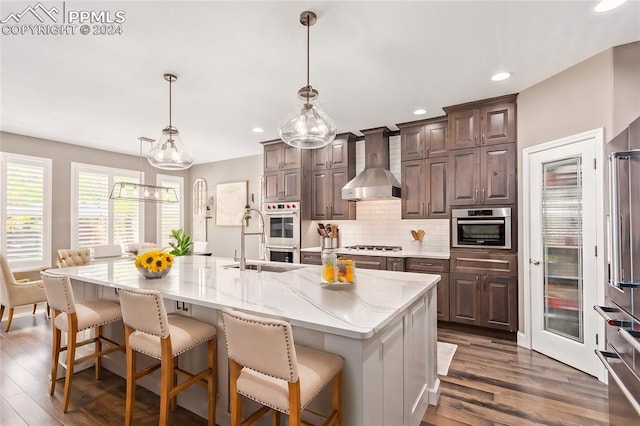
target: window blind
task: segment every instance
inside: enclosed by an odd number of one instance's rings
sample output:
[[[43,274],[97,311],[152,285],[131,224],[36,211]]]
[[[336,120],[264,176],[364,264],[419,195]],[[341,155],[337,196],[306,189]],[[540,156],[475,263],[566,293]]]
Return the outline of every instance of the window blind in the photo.
[[[175,229],[180,229],[184,227],[182,211],[184,206],[183,181],[183,177],[178,177],[161,175],[157,175],[157,186],[168,187],[175,189],[179,202],[177,203],[164,203],[158,204],[158,212],[159,242],[163,248],[167,248],[171,239],[171,231]]]

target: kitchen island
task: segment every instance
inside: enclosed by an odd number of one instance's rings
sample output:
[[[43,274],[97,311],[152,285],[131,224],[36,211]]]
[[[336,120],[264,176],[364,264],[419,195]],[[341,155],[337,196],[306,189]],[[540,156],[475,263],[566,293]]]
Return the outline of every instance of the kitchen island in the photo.
[[[135,268],[132,260],[120,259],[83,266],[51,270],[71,276],[77,300],[99,297],[117,300],[117,288],[156,289],[164,295],[167,311],[181,313],[218,325],[218,309],[228,307],[266,316],[285,319],[292,324],[296,343],[341,355],[345,361],[343,381],[343,425],[418,425],[426,409],[426,403],[435,405],[438,399],[439,381],[436,374],[436,284],[440,277],[436,275],[382,271],[356,270],[356,285],[338,291],[320,286],[320,266],[267,263],[261,272],[254,270],[239,271],[231,259],[201,256],[177,257],[169,274],[161,279],[148,280],[141,277]],[[223,332],[219,326],[219,354],[217,424],[229,425],[227,363]],[[206,416],[206,394],[199,389],[190,389],[178,398],[179,404],[201,415]],[[105,367],[124,377],[125,360],[123,354],[115,353],[104,362]],[[180,361],[184,369],[205,362],[204,352],[195,351],[195,355]],[[325,408],[330,402],[328,392],[323,392],[312,405],[313,411],[326,412]],[[115,326],[105,331],[113,338],[122,340],[122,327]],[[141,385],[157,392],[157,377],[151,377]]]

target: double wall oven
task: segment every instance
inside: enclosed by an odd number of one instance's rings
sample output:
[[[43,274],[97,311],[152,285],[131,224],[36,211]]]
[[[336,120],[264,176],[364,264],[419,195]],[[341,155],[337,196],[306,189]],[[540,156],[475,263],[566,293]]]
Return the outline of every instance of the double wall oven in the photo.
[[[300,202],[285,202],[281,203],[265,203],[263,207],[263,212],[265,216],[267,241],[266,250],[269,261],[274,261],[290,263],[299,263],[300,259],[300,241],[301,237],[300,230],[301,225],[299,212],[300,206]]]
[[[512,248],[512,238],[511,207],[503,207],[501,208],[488,208],[480,209],[476,208],[466,209],[452,209],[451,213],[452,239],[452,248],[480,248],[503,249],[508,250]]]

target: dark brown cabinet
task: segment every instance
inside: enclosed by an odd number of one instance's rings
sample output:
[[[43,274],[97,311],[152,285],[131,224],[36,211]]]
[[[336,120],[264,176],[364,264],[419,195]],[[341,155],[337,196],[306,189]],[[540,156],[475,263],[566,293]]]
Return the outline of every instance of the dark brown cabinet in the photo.
[[[312,220],[342,220],[355,219],[355,202],[342,200],[342,187],[350,180],[346,168],[336,169],[337,170],[329,169],[321,170],[312,172],[311,211],[311,216]]]
[[[288,170],[282,170],[274,172],[265,173],[263,178],[264,192],[264,202],[291,201],[300,201],[301,197],[301,182],[300,169],[292,169]]]
[[[463,205],[480,205],[513,204],[517,203],[516,196],[517,187],[516,172],[516,155],[515,144],[507,144],[495,145],[451,151],[448,158],[448,206]]]
[[[355,168],[355,144],[356,136],[350,133],[338,135],[332,143],[323,148],[312,150],[311,158],[312,170],[328,169],[347,168],[351,167],[350,160]]]
[[[449,313],[450,298],[449,293],[449,259],[415,258],[409,257],[405,261],[405,271],[410,272],[439,274],[442,278],[437,284],[437,319],[443,321],[449,321],[450,314]]]
[[[450,301],[449,320],[454,322],[510,331],[517,331],[517,255],[478,251],[480,252],[452,252],[449,297]]]
[[[438,118],[407,123],[401,123],[397,125],[400,129],[401,139],[401,161],[447,156],[448,150],[448,128],[447,119],[439,116]]]
[[[485,145],[512,143],[516,141],[516,114],[515,96],[499,98],[444,108],[448,113],[448,149],[452,150],[468,148]]]
[[[357,269],[387,270],[387,257],[379,256],[353,255],[352,257],[355,262]]]
[[[264,173],[286,169],[295,169],[301,167],[301,150],[298,148],[292,147],[279,140],[263,142],[264,146],[263,155],[264,153],[264,167],[263,169]]]
[[[400,257],[388,257],[387,260],[387,267],[386,269],[390,271],[398,271],[402,272],[405,271],[405,259]]]
[[[321,253],[317,252],[301,252],[300,258],[300,263],[305,264],[320,265],[322,264],[321,257]]]
[[[423,160],[405,161],[401,163],[402,183],[402,219],[441,218],[448,218],[447,185],[447,174],[448,160],[445,156]]]
[[[311,151],[309,155],[310,160],[306,160],[305,164],[312,163],[308,172],[310,192],[304,197],[309,200],[308,205],[311,220],[345,220],[356,219],[356,202],[342,199],[342,187],[347,184],[349,180],[355,177],[355,146],[356,136],[350,133],[346,133],[337,136],[333,142],[326,147]]]

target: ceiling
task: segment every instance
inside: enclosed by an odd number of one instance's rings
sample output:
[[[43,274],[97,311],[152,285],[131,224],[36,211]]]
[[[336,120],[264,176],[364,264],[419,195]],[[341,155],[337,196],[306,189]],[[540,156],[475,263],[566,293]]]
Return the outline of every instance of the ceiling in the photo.
[[[262,153],[259,141],[276,139],[278,123],[296,103],[296,91],[306,83],[306,29],[298,22],[300,11],[315,10],[319,22],[311,28],[311,84],[317,89],[326,112],[334,119],[340,133],[385,125],[395,130],[395,123],[443,115],[441,107],[520,91],[611,47],[640,39],[640,1],[631,0],[614,10],[600,15],[593,12],[595,1],[510,1],[354,1],[66,2],[66,10],[125,11],[126,21],[121,24],[122,35],[4,35],[0,37],[0,130],[101,149],[137,155],[139,135],[157,139],[168,122],[168,83],[162,78],[165,71],[179,75],[173,86],[173,125],[179,129],[186,147],[192,152],[198,164]],[[37,2],[1,2],[0,20]],[[507,81],[493,82],[489,76],[504,69],[514,74]],[[418,117],[411,113],[417,108],[426,108],[428,113]],[[255,126],[264,127],[264,134],[252,133]],[[27,15],[21,23],[39,23]],[[60,2],[44,2],[47,7],[64,5]]]

